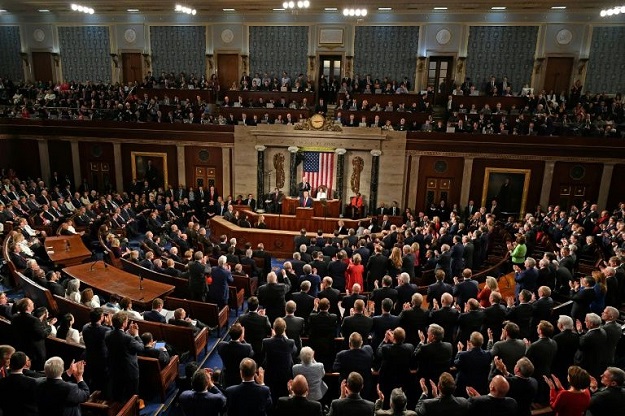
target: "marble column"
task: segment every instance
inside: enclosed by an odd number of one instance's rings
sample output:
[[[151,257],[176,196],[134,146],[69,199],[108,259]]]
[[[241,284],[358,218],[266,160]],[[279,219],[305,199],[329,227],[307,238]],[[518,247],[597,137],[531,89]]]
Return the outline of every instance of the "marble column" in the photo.
[[[265,173],[265,163],[264,161],[266,146],[262,145],[256,145],[255,148],[257,152],[257,184],[256,195],[257,205],[260,206],[261,201],[264,201],[265,187],[264,181]]]
[[[408,191],[407,201],[404,201],[404,207],[410,207],[412,208],[411,204],[415,203],[418,193],[418,183],[420,163],[420,155],[415,154],[411,154],[410,165],[410,187]],[[420,210],[415,207],[415,211],[417,212]]]
[[[175,185],[186,184],[186,172],[185,153],[185,149],[184,145],[178,144],[176,145],[177,155],[177,183],[171,185],[175,187],[177,186]]]
[[[289,177],[290,187],[289,192],[290,196],[294,197],[298,196],[297,188],[296,167],[296,163],[297,153],[299,149],[297,146],[289,146],[288,150],[290,154],[290,162]]]
[[[79,148],[79,142],[73,139],[70,143],[71,146],[72,162],[74,177],[73,179],[75,188],[78,188],[82,182],[81,171],[80,159]],[[121,189],[120,187],[116,189]]]
[[[339,148],[334,151],[337,155],[337,165],[336,188],[336,194],[340,200],[344,200],[344,171],[345,157],[346,149]]]
[[[40,159],[41,177],[47,184],[51,177],[51,170],[49,156],[49,151],[48,142],[42,139],[38,141],[38,147]]]
[[[546,161],[545,164],[544,174],[540,196],[539,203],[544,209],[549,205],[550,201],[549,202],[551,190],[553,178],[554,169],[555,165],[555,161]],[[532,207],[528,208],[526,206],[526,211],[529,210],[530,212],[534,209]]]
[[[615,163],[604,163],[602,175],[600,184],[599,191],[597,202],[599,209],[607,209],[607,205],[610,187],[614,169]]]
[[[372,168],[371,173],[370,188],[369,205],[368,212],[375,212],[377,204],[377,198],[379,179],[379,168],[381,151],[376,149],[377,150],[371,150],[370,152],[372,156]]]
[[[468,202],[470,198],[469,194],[472,177],[472,169],[473,165],[474,157],[465,157],[464,162],[462,182],[461,189],[461,193],[459,201],[459,208],[464,207]],[[475,198],[475,196],[472,197]]]
[[[230,156],[231,152],[231,148],[227,147],[222,147],[222,155],[223,177],[223,186],[222,195],[228,195],[232,193],[231,186],[231,160]]]
[[[118,190],[124,189],[123,179],[122,162],[122,157],[121,144],[117,142],[113,143],[114,162],[115,168],[114,166],[115,172],[115,185]]]

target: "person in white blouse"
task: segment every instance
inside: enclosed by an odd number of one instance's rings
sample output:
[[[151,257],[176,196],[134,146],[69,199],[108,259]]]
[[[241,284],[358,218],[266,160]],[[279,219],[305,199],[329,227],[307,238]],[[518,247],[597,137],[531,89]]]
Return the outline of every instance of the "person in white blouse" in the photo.
[[[70,300],[77,303],[81,303],[81,295],[79,290],[80,288],[80,280],[76,279],[73,279],[68,282],[65,297]]]
[[[75,321],[74,317],[70,312],[62,316],[61,322],[57,329],[56,338],[63,339],[69,342],[80,344],[84,344],[82,336],[78,330],[72,327]]]
[[[84,305],[89,307],[92,308],[96,308],[101,306],[101,303],[98,295],[93,293],[93,289],[89,288],[85,288],[81,293],[81,301]]]
[[[329,198],[328,197],[327,191],[327,187],[326,187],[322,185],[318,187],[316,196],[318,200],[325,199]]]

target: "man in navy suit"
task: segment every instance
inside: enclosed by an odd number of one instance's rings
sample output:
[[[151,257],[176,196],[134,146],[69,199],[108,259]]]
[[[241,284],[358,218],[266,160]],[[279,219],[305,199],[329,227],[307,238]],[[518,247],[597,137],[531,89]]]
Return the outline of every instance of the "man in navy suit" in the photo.
[[[372,348],[368,345],[363,345],[362,335],[354,331],[349,337],[349,349],[341,351],[337,354],[333,366],[333,371],[338,372],[340,381],[345,380],[351,372],[357,372],[363,376],[363,388],[360,392],[364,398],[370,398],[372,383],[371,369],[373,364],[374,356]]]
[[[90,322],[83,327],[82,331],[82,335],[86,350],[86,379],[93,390],[99,390],[103,391],[106,387],[107,377],[107,366],[106,364],[107,350],[105,343],[105,337],[111,330],[111,320],[110,315],[104,313],[103,308],[95,308],[90,313]]]
[[[353,372],[349,374],[347,379],[342,381],[341,386],[341,394],[340,398],[332,401],[329,416],[352,416],[371,415],[374,411],[374,403],[370,401],[363,399],[360,395],[363,385],[363,378],[359,373]]]
[[[311,197],[310,199],[309,193],[308,191],[304,191],[299,201],[299,206],[302,207],[312,208],[313,202]]]
[[[293,415],[306,416],[322,416],[322,408],[320,402],[309,400],[306,397],[308,393],[308,383],[305,377],[300,374],[295,377],[288,385],[289,391],[291,393],[290,397],[280,397],[277,403],[276,410],[276,414],[279,416],[289,416]]]
[[[222,360],[223,366],[224,383],[226,387],[241,383],[241,377],[238,367],[243,359],[252,357],[254,353],[251,345],[245,342],[244,337],[244,328],[240,323],[236,323],[229,329],[230,341],[220,341],[217,347],[218,353]]]
[[[445,271],[440,269],[435,272],[435,276],[436,282],[428,286],[427,293],[427,298],[429,302],[428,306],[430,310],[433,309],[434,303],[433,301],[436,300],[440,305],[442,294],[447,293],[452,294],[453,290],[452,286],[444,282],[445,276]]]
[[[465,388],[468,386],[474,387],[480,394],[487,394],[488,390],[488,377],[490,370],[490,366],[492,359],[490,352],[482,349],[484,339],[481,333],[477,332],[471,333],[465,352],[463,349],[464,345],[460,342],[458,344],[458,352],[453,363],[457,369],[456,382],[459,394],[465,396]]]
[[[143,312],[143,316],[144,320],[154,322],[162,323],[166,323],[166,318],[161,312],[164,304],[163,300],[159,298],[155,298],[152,303],[152,310]]]
[[[139,371],[137,353],[144,350],[143,344],[138,335],[139,331],[137,323],[128,324],[129,322],[128,314],[122,311],[115,314],[112,319],[114,329],[106,335],[105,342],[108,352],[108,357],[109,379],[113,400],[123,402],[127,401],[133,394],[138,394],[139,386]],[[128,326],[128,333],[124,332]]]
[[[27,364],[27,355],[19,351],[10,356],[10,374],[0,380],[0,408],[5,416],[37,416],[39,414],[36,402],[36,395],[37,383],[36,379],[26,376],[23,372]]]
[[[273,329],[274,335],[270,338],[263,339],[262,346],[265,357],[264,366],[266,369],[266,381],[271,391],[272,398],[273,402],[277,402],[278,398],[283,396],[288,395],[287,383],[293,376],[292,368],[293,366],[293,357],[297,350],[294,341],[285,337],[286,323],[283,318],[276,318],[273,325]]]
[[[269,387],[264,385],[264,370],[261,366],[257,371],[256,363],[250,358],[246,358],[241,361],[239,368],[242,381],[239,385],[231,386],[226,389],[226,395],[228,403],[228,408],[227,412],[228,416],[267,416],[267,411],[272,405],[272,400]]]
[[[186,415],[197,415],[216,416],[222,413],[226,406],[226,398],[222,392],[216,387],[212,379],[212,374],[209,369],[200,369],[193,374],[192,381],[192,386],[193,390],[184,391],[179,398],[179,402]]]
[[[218,265],[212,268],[211,272],[212,282],[210,286],[207,298],[207,301],[218,304],[219,309],[228,304],[229,292],[229,285],[234,282],[226,256],[220,256],[218,260]]]
[[[62,380],[61,376],[64,371],[64,361],[59,357],[52,357],[45,362],[44,369],[46,379],[37,386],[37,404],[40,409],[45,409],[44,413],[53,416],[80,416],[80,404],[86,402],[89,398],[90,393],[89,388],[83,380],[85,365],[84,361],[77,362],[70,367],[71,374],[76,380],[77,384],[67,382]]]

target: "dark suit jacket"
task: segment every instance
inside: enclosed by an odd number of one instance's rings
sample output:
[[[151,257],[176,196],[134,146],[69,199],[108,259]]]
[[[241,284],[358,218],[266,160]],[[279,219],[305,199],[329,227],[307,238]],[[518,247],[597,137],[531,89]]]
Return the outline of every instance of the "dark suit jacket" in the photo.
[[[87,384],[83,381],[77,384],[69,383],[59,379],[46,379],[38,384],[37,391],[37,404],[40,409],[45,409],[45,414],[52,416],[78,416],[81,414],[79,404],[88,400],[90,392]]]
[[[292,294],[291,298],[296,304],[296,309],[295,314],[296,316],[304,318],[305,321],[308,321],[309,316],[313,309],[314,305],[314,297],[304,292],[296,292]]]
[[[106,374],[108,352],[105,342],[106,335],[112,330],[110,327],[97,324],[88,323],[82,329],[82,334],[86,349],[86,371],[87,379],[93,389],[101,389],[106,387],[106,383],[107,373]]]
[[[194,300],[199,300],[204,301],[206,294],[208,290],[205,277],[207,266],[197,261],[193,261],[188,264],[188,271],[186,274],[189,280],[189,290],[191,294],[191,298]]]
[[[245,340],[251,345],[256,356],[255,359],[259,359],[261,357],[262,345],[262,340],[271,334],[271,326],[267,317],[266,316],[262,316],[255,312],[249,312],[242,314],[239,318],[239,322],[245,329]]]
[[[420,399],[418,403],[417,402],[416,412],[418,416],[464,416],[469,414],[469,403],[465,398],[450,396],[443,396],[438,398],[428,399]]]
[[[411,379],[411,375],[410,371],[413,352],[414,348],[412,344],[401,344],[381,343],[377,351],[378,356],[381,360],[381,365],[379,373],[379,380],[380,388],[387,396],[394,387],[403,387],[404,391],[408,391],[408,385]]]
[[[339,290],[332,288],[327,288],[317,293],[317,298],[322,299],[327,299],[330,303],[330,307],[329,312],[337,315],[338,316],[340,315],[340,311],[338,306],[340,293]]]
[[[352,316],[348,316],[344,318],[341,327],[341,333],[347,341],[352,332],[357,332],[361,335],[363,339],[363,343],[368,343],[368,337],[371,332],[373,325],[373,321],[371,317],[366,316],[363,314],[356,314]]]
[[[270,388],[272,396],[277,402],[277,398],[288,394],[287,384],[289,380],[293,378],[293,374],[292,370],[293,364],[293,356],[297,350],[294,341],[285,337],[276,335],[270,338],[267,338],[262,341],[262,346],[265,359],[263,367],[266,369],[265,378],[265,382]]]
[[[282,283],[268,283],[258,288],[258,295],[259,303],[265,308],[267,316],[272,324],[277,317],[284,316],[286,300],[285,299],[290,287]]]
[[[298,353],[302,347],[301,336],[304,331],[305,326],[305,322],[304,318],[292,315],[288,315],[284,317],[286,324],[286,333],[288,338],[294,340]]]
[[[508,372],[512,373],[517,361],[525,355],[526,348],[524,342],[519,339],[509,339],[496,342],[491,350],[492,357],[498,356],[506,366]],[[491,371],[491,375],[493,375],[495,370],[494,365]]]
[[[614,362],[616,350],[618,343],[622,336],[622,329],[620,325],[613,321],[603,325],[603,328],[606,333],[607,342],[605,346],[605,350],[608,355],[607,360],[608,358],[607,364],[612,365]]]
[[[373,364],[374,354],[370,346],[366,345],[361,348],[344,350],[337,353],[332,369],[334,371],[339,373],[339,380],[341,381],[348,378],[349,373],[355,371],[362,375],[364,383],[363,388],[361,392],[364,397],[369,397],[372,385],[372,378],[371,369]]]
[[[3,416],[39,416],[36,399],[37,380],[22,374],[9,374],[7,377],[0,379],[0,406]]]
[[[378,346],[383,342],[387,330],[393,330],[399,326],[400,319],[396,316],[389,314],[387,315],[383,314],[381,315],[373,317],[373,324],[372,328],[373,336],[371,344],[373,349],[377,350]]]
[[[484,318],[481,331],[486,341],[488,338],[487,333],[487,329],[490,328],[493,332],[493,339],[498,341],[501,337],[502,325],[506,318],[506,308],[501,304],[494,304],[484,309]]]
[[[229,342],[223,341],[219,342],[217,349],[223,363],[224,379],[224,383],[226,387],[236,385],[242,382],[241,381],[239,367],[240,363],[244,358],[253,357],[254,353],[250,344],[230,340]]]
[[[272,400],[269,387],[259,385],[254,382],[242,382],[241,384],[226,388],[226,394],[228,406],[227,415],[230,416],[267,416],[267,411],[272,405]]]
[[[566,378],[568,367],[574,364],[574,358],[579,346],[579,335],[577,332],[570,330],[565,330],[554,336],[554,340],[557,344],[557,353],[552,363],[552,372],[558,376],[561,380]]]
[[[439,309],[431,311],[430,320],[431,323],[436,323],[444,328],[444,341],[452,343],[456,328],[458,319],[460,312],[454,308],[450,307],[443,307]]]
[[[57,295],[61,297],[65,297],[65,290],[62,285],[56,282],[48,281],[46,287],[53,293],[51,294]]]
[[[600,376],[607,364],[607,359],[606,354],[601,354],[600,351],[605,351],[605,347],[607,342],[607,335],[603,328],[600,327],[589,331],[580,337],[578,350],[575,356],[575,364],[587,370],[590,375],[596,378]]]
[[[111,380],[115,386],[117,382],[129,379],[139,379],[139,373],[137,353],[143,351],[144,347],[140,339],[131,336],[120,330],[115,329],[106,334],[105,341],[108,353],[108,365]]]
[[[387,298],[391,299],[394,304],[397,300],[398,296],[397,290],[391,287],[381,287],[377,289],[374,289],[371,295],[371,300],[375,303],[374,314],[379,316],[381,313],[381,304],[384,299]],[[346,314],[350,312],[346,311]]]
[[[424,344],[419,344],[414,351],[414,360],[418,368],[417,378],[425,377],[426,379],[437,380],[442,372],[448,371],[452,358],[452,346],[450,343],[446,342],[435,341],[435,342]]]
[[[406,331],[406,342],[415,345],[419,343],[418,330],[425,332],[429,323],[430,317],[429,312],[420,308],[411,308],[406,310],[403,310],[399,316],[400,320],[400,326]]]
[[[453,287],[445,282],[438,281],[429,285],[427,291],[427,297],[430,311],[433,307],[433,301],[435,298],[440,306],[441,304],[441,297],[444,293],[448,293],[453,294]]]
[[[458,352],[454,361],[454,364],[457,369],[456,380],[457,385],[456,392],[460,395],[464,395],[465,389],[468,386],[474,387],[480,394],[488,394],[488,378],[492,357],[489,351],[486,351],[481,348],[472,348],[471,350]]]
[[[43,369],[43,365],[46,358],[45,338],[50,334],[51,329],[45,326],[41,321],[30,314],[26,313],[18,313],[12,318],[11,325],[15,338],[15,345],[16,350],[24,352],[32,359],[35,371]]]
[[[154,322],[166,323],[166,318],[162,314],[155,310],[148,310],[150,311],[145,311],[143,314],[144,320]]]
[[[351,394],[345,398],[333,400],[330,407],[329,416],[355,416],[372,415],[374,411],[374,403],[364,399],[358,394]]]
[[[542,375],[549,375],[552,373],[551,368],[553,360],[557,352],[557,344],[552,338],[540,338],[532,343],[527,349],[526,356],[534,365],[534,373],[531,375],[538,380],[542,380]]]
[[[294,415],[305,416],[322,416],[322,405],[318,402],[309,400],[305,397],[293,396],[295,397],[280,397],[277,403],[276,410],[276,416],[290,416]]]
[[[519,327],[521,333],[520,338],[531,338],[532,328],[530,327],[533,315],[533,309],[530,303],[523,303],[525,304],[520,304],[509,309],[507,315],[507,319],[516,323]]]
[[[344,312],[343,317],[345,317],[349,316],[351,308],[353,308],[356,300],[363,300],[367,305],[367,297],[363,295],[357,295],[353,293],[349,295],[342,298],[342,307],[344,308]]]
[[[459,341],[466,345],[467,341],[473,331],[480,331],[484,318],[484,314],[483,310],[479,309],[478,310],[470,311],[466,313],[461,313],[458,318],[458,333],[455,341]]]
[[[608,415],[614,414],[616,409],[621,409],[625,408],[625,394],[623,391],[622,387],[608,387],[600,390],[593,394],[591,398],[590,405],[588,410],[595,416]]]
[[[373,284],[374,280],[381,281],[387,272],[387,268],[388,258],[381,254],[375,254],[370,256],[366,266],[367,274],[367,280],[368,284]]]
[[[394,314],[399,315],[403,308],[404,303],[411,303],[412,295],[418,291],[416,284],[404,284],[396,287],[397,294],[396,305],[394,310]]]
[[[500,398],[496,398],[489,395],[484,395],[484,396],[469,398],[470,408],[471,415],[507,416],[514,415],[517,413],[518,406],[515,400],[509,397]]]

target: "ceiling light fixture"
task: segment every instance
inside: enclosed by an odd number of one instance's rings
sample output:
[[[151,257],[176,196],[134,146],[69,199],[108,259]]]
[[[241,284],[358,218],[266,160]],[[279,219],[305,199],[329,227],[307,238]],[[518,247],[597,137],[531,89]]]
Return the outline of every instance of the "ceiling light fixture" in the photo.
[[[367,9],[360,9],[347,8],[343,9],[343,15],[346,17],[365,17],[368,13]]]
[[[338,11],[338,8],[334,7],[328,7],[324,8],[324,11]]]
[[[563,10],[567,8],[567,6],[552,6],[551,9],[556,10]]]
[[[495,6],[490,8],[492,9],[490,10],[505,10],[508,8],[504,6]]]
[[[41,13],[48,13],[51,11],[48,9],[39,9],[38,11]]]
[[[378,7],[378,11],[392,11],[392,8],[390,7]]]
[[[175,11],[181,13],[183,13],[191,15],[196,15],[197,13],[196,9],[192,9],[188,7],[177,4],[175,7]]]
[[[139,12],[139,9],[135,9],[131,8],[126,10],[128,11],[126,12],[134,13]]]
[[[286,9],[282,8],[274,8],[271,10],[276,11],[283,11]]]
[[[94,12],[95,12],[93,8],[88,7],[76,4],[71,4],[71,9],[74,11],[80,12],[88,14],[94,14]]]
[[[236,10],[233,8],[223,8],[222,10],[225,12],[233,12]]]
[[[448,10],[448,7],[434,7],[433,10]]]
[[[284,1],[282,5],[282,7],[286,10],[306,9],[310,7],[310,3],[309,0],[300,0],[296,2],[297,1]]]
[[[621,14],[625,14],[625,6],[619,6],[608,9],[601,10],[600,15],[602,17],[609,17]]]

